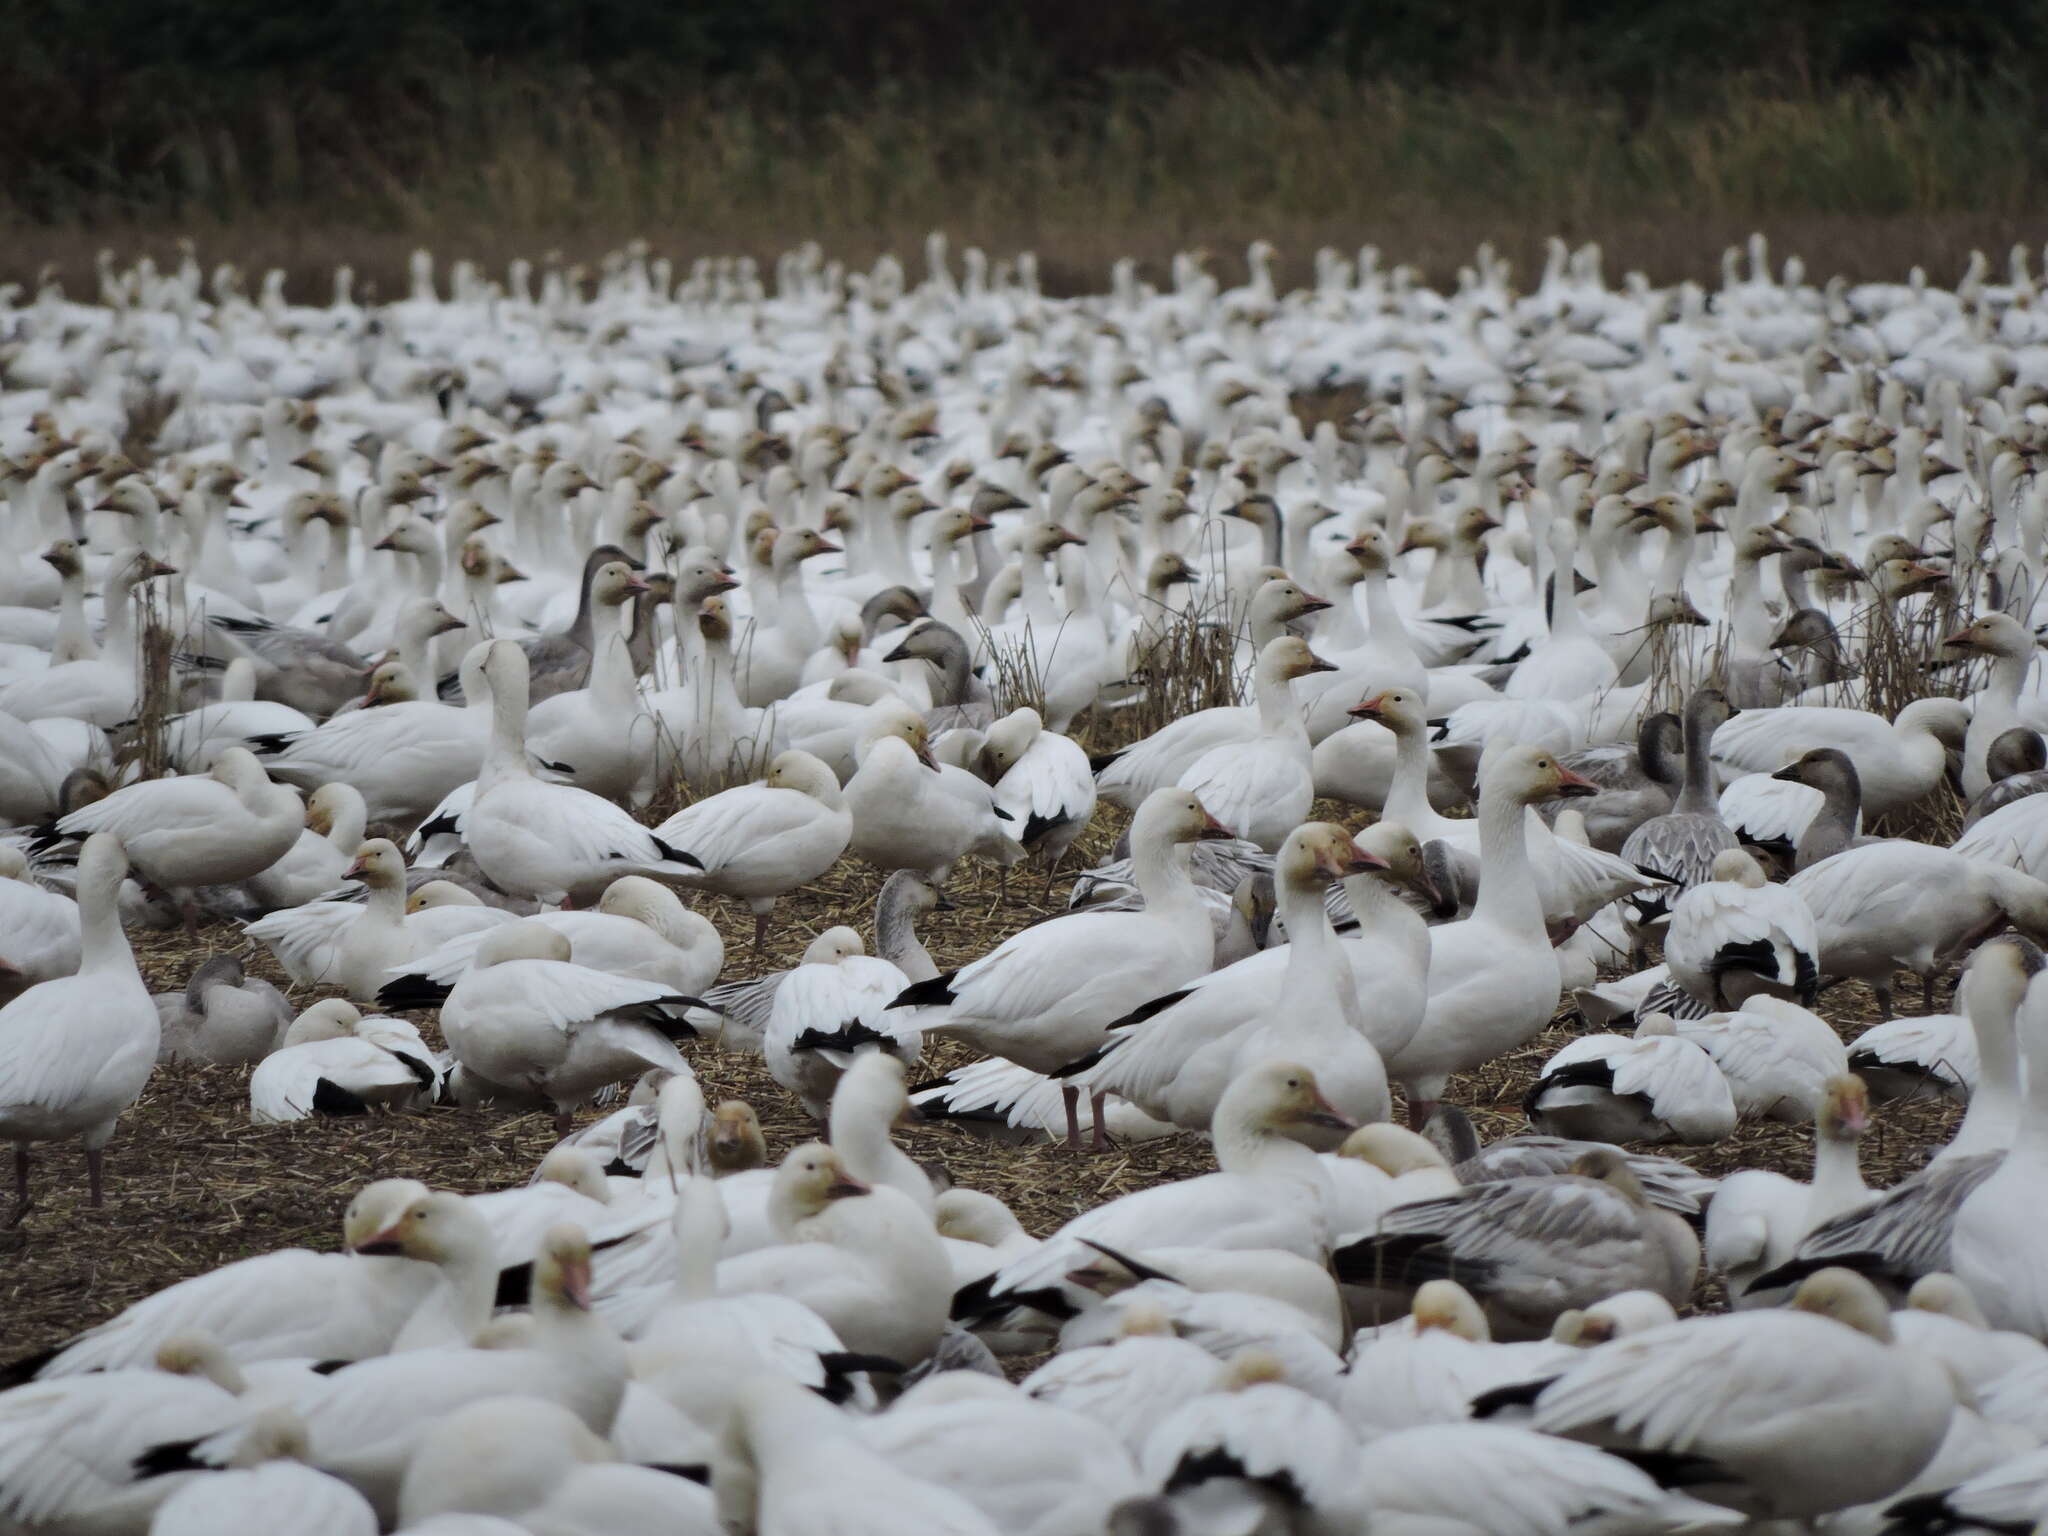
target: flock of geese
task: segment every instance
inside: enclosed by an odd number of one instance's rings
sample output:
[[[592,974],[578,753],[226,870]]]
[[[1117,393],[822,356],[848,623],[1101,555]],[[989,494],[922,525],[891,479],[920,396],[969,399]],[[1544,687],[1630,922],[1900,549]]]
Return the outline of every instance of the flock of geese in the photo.
[[[2048,1531],[2048,795],[2048,697],[2033,666],[2048,528],[2048,316],[2024,247],[1958,281],[1850,284],[1730,251],[1717,286],[1606,280],[1599,250],[1558,243],[1526,290],[1486,248],[1445,292],[1375,253],[1319,252],[1309,286],[1283,292],[1262,242],[1234,287],[1184,255],[1161,286],[1120,261],[1104,293],[1049,297],[1029,256],[998,264],[932,237],[924,265],[662,260],[632,247],[594,269],[415,265],[405,297],[288,303],[282,275],[102,260],[96,298],[0,288],[0,1137],[15,1148],[16,1223],[76,1144],[100,1206],[103,1150],[162,1060],[244,1065],[255,1122],[400,1113],[445,1101],[554,1115],[560,1144],[475,1197],[391,1177],[349,1194],[337,1252],[278,1250],[192,1276],[3,1371],[0,1532],[106,1536],[746,1536],[1539,1536],[1731,1529],[1864,1533]],[[1208,1135],[1216,1171],[1106,1200],[1046,1233],[894,1143],[907,1115],[1011,1143]],[[964,860],[1071,903],[951,971],[925,950]],[[1528,1088],[1529,1133],[1481,1146],[1457,1100],[1565,1004],[1586,1023]],[[1876,1105],[1917,1097],[1968,1106],[1920,1172],[1876,1190],[1858,1166]],[[749,964],[797,894],[851,859],[887,878],[784,971]],[[706,1096],[717,1052],[753,1053],[821,1128],[773,1156],[751,1105]],[[1676,1156],[1763,1120],[1814,1129],[1812,1177],[1748,1168],[1715,1181]],[[183,923],[214,951],[179,991],[150,994],[127,935]],[[1871,988],[1885,1021],[1849,1040],[1812,1009],[1836,986]],[[1075,844],[1108,802],[1124,832],[1110,862],[1082,870]],[[745,903],[754,931],[720,933],[697,895]],[[253,943],[276,958],[291,997],[243,969]]]

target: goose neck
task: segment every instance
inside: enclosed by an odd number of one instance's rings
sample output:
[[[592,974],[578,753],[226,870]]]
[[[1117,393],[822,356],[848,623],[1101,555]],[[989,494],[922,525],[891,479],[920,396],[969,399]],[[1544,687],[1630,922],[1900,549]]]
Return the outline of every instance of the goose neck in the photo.
[[[1817,1138],[1811,1191],[1813,1202],[1827,1210],[1841,1209],[1853,1203],[1866,1187],[1860,1173],[1857,1143],[1851,1138],[1823,1135]]]
[[[1674,805],[1675,812],[1689,814],[1713,814],[1717,808],[1710,751],[1712,728],[1698,714],[1689,714],[1684,723],[1683,740],[1683,773],[1680,792]]]
[[[1482,789],[1478,811],[1480,858],[1480,887],[1472,915],[1473,920],[1522,933],[1544,933],[1543,914],[1528,855],[1525,806],[1520,797],[1497,789],[1490,793]]]

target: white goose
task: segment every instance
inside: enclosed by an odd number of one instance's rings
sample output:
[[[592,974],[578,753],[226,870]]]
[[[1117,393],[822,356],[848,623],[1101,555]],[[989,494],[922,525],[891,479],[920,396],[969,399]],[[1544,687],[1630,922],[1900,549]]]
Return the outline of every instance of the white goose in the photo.
[[[1180,845],[1230,836],[1185,789],[1156,790],[1132,822],[1132,854],[1145,907],[1138,912],[1074,912],[1019,932],[978,961],[907,988],[891,1007],[920,1007],[916,1022],[928,1034],[952,1035],[1034,1071],[1049,1072],[1079,1059],[1105,1042],[1107,1025],[1148,1000],[1205,974],[1213,960],[1214,936],[1207,910],[1174,852]],[[1078,1086],[1067,1090],[1069,1144],[1079,1148]],[[1097,1144],[1105,1138],[1100,1097],[1095,1103]]]
[[[1950,1241],[1950,1270],[1969,1289],[1991,1325],[2040,1338],[2048,1335],[2048,1283],[2040,1272],[2045,1244],[2039,1226],[2027,1218],[2033,1193],[2048,1176],[2048,988],[2036,974],[2017,1015],[2024,1095],[2011,1145],[1997,1169],[1963,1200],[1956,1213]]]
[[[745,900],[755,915],[755,950],[762,947],[777,899],[829,872],[845,851],[853,834],[853,818],[836,776],[821,760],[806,752],[791,750],[777,755],[763,781],[727,790],[696,802],[665,820],[655,834],[671,845],[689,847],[704,869],[689,882],[700,888]]]
[[[1552,754],[1532,746],[1498,750],[1483,771],[1478,812],[1482,872],[1478,898],[1469,919],[1431,930],[1430,996],[1423,1024],[1412,1041],[1387,1062],[1389,1073],[1407,1089],[1412,1123],[1421,1124],[1452,1073],[1473,1068],[1530,1039],[1550,1021],[1561,991],[1557,960],[1547,935],[1542,908],[1530,875],[1527,842],[1527,807],[1540,799],[1595,793],[1595,786],[1562,768]]]
[[[554,1106],[558,1135],[567,1135],[575,1112],[602,1088],[653,1066],[687,1074],[688,1068],[672,1040],[694,1032],[680,1017],[682,1008],[702,1005],[661,985],[573,965],[570,939],[538,923],[516,922],[498,927],[479,944],[473,966],[456,983],[441,1006],[440,1026],[457,1063],[486,1083],[535,1094]]]
[[[995,804],[1009,816],[1019,842],[1046,868],[1048,890],[1062,858],[1093,818],[1098,793],[1087,755],[1071,738],[1046,729],[1036,709],[1022,707],[991,723],[985,733],[979,768],[992,781]]]
[[[1817,992],[1819,943],[1813,916],[1801,897],[1787,887],[1769,885],[1755,859],[1739,848],[1718,853],[1711,868],[1712,878],[1683,893],[1672,906],[1663,950],[1672,977],[1696,1001],[1717,1009],[1737,1008],[1758,992],[1811,1005]]]
[[[80,918],[77,903],[71,898],[43,888],[31,878],[27,856],[14,844],[0,844],[0,934],[7,935],[0,943],[0,1002],[10,1001],[31,986],[76,972],[80,953]]]
[[[1704,1049],[1722,1073],[1739,1114],[1746,1119],[1764,1118],[1795,1125],[1810,1122],[1820,1103],[1829,1079],[1848,1071],[1847,1055],[1836,1032],[1824,1019],[1794,1003],[1758,995],[1742,1011],[1707,1015],[1704,1019],[1674,1021],[1673,1026],[1680,1037]]]
[[[73,839],[104,831],[118,836],[137,875],[166,892],[182,892],[189,927],[197,920],[191,892],[197,886],[236,883],[262,872],[292,849],[305,825],[305,807],[295,790],[272,783],[254,756],[241,747],[224,748],[210,774],[149,780],[127,786],[58,820],[56,831]]]
[[[872,707],[862,733],[858,768],[845,785],[845,803],[853,818],[849,850],[881,870],[917,869],[942,882],[958,860],[971,854],[1007,867],[1024,856],[1015,834],[1020,830],[996,804],[991,787],[965,769],[939,764],[931,755],[925,723],[917,712],[899,701],[887,700]]]
[[[858,933],[845,927],[827,930],[807,948],[802,963],[789,972],[776,991],[763,1036],[763,1055],[768,1069],[780,1084],[798,1095],[807,1110],[822,1122],[841,1073],[862,1054],[880,1050],[907,1064],[916,1062],[923,1048],[920,1030],[902,1014],[888,1011],[908,984],[903,972],[888,961],[866,955]]]
[[[305,827],[289,851],[266,869],[243,883],[243,890],[265,913],[300,906],[322,897],[346,880],[345,871],[365,837],[368,810],[360,793],[347,782],[338,780],[320,786],[306,799]]]
[[[129,868],[120,838],[112,833],[96,833],[88,838],[79,858],[80,961],[76,973],[36,984],[0,1009],[0,1139],[13,1142],[17,1203],[9,1224],[18,1224],[29,1208],[30,1146],[37,1142],[81,1138],[85,1149],[91,1206],[102,1205],[103,1150],[122,1115],[138,1098],[156,1063],[160,1027],[156,1008],[139,975],[118,915],[119,891]]]
[[[1710,1144],[1732,1134],[1738,1121],[1737,1106],[1725,1075],[1701,1046],[1680,1036],[1668,1015],[1654,1014],[1642,1020],[1633,1037],[1597,1034],[1575,1038],[1550,1057],[1522,1101],[1532,1128],[1542,1134],[1593,1141]]]
[[[1868,1095],[1860,1079],[1846,1074],[1831,1078],[1815,1118],[1816,1136],[1812,1179],[1806,1185],[1769,1170],[1745,1168],[1724,1177],[1708,1209],[1703,1247],[1706,1269],[1725,1278],[1731,1304],[1737,1308],[1777,1305],[1788,1293],[1748,1289],[1758,1276],[1789,1259],[1800,1241],[1817,1227],[1872,1200],[1857,1166],[1857,1143],[1869,1126]]]
[[[492,730],[474,800],[463,821],[463,834],[480,871],[501,889],[556,905],[595,900],[615,876],[631,872],[683,876],[702,867],[697,858],[667,844],[609,801],[573,786],[544,783],[532,776],[526,761],[527,663],[516,643],[493,641],[486,648],[482,670],[490,692]]]
[[[1281,636],[1262,650],[1254,674],[1259,713],[1259,733],[1249,740],[1216,746],[1201,754],[1180,771],[1174,782],[1193,793],[1238,835],[1272,853],[1307,816],[1315,796],[1308,734],[1288,686],[1293,679],[1332,669],[1297,637]]]
[[[1865,818],[1873,819],[1914,804],[1938,783],[1946,770],[1947,750],[1962,744],[1969,713],[1961,700],[1928,697],[1907,705],[1891,723],[1863,709],[1804,707],[1746,710],[1714,732],[1711,752],[1716,765],[1729,775],[1771,774],[1811,750],[1830,747],[1846,753],[1857,772]]]
[[[349,1002],[330,998],[305,1010],[289,1026],[278,1049],[256,1065],[249,1082],[250,1117],[256,1125],[294,1121],[313,1114],[362,1115],[372,1108],[403,1109],[436,1096],[443,1072],[413,1026],[394,1018],[365,1019]]]

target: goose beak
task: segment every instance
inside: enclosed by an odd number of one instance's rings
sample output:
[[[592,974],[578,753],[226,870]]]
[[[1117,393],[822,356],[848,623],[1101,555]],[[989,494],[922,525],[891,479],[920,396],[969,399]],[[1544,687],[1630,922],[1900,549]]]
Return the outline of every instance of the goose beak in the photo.
[[[969,519],[969,529],[975,533],[988,532],[993,530],[994,524],[991,519],[983,515],[971,513]]]
[[[1304,614],[1329,610],[1333,605],[1330,601],[1318,598],[1308,594],[1303,594],[1302,609]]]
[[[351,862],[342,873],[342,880],[348,880],[357,879],[366,872],[366,865],[360,858]]]
[[[1969,630],[1966,628],[1944,638],[1941,642],[1942,647],[1968,651],[1977,649]]]
[[[399,1256],[402,1252],[399,1227],[392,1226],[372,1234],[363,1240],[353,1245],[351,1251],[358,1254],[370,1256]]]
[[[817,554],[838,553],[843,552],[842,547],[828,540],[821,538],[815,544],[813,553]]]
[[[907,650],[908,642],[904,641],[895,647],[882,658],[885,663],[891,663],[914,659]]]
[[[629,593],[645,593],[651,590],[648,583],[638,574],[629,574],[624,586],[624,590]]]
[[[825,1199],[832,1200],[862,1196],[871,1192],[871,1186],[842,1171],[824,1191]]]
[[[1318,1091],[1313,1095],[1312,1106],[1298,1116],[1298,1123],[1319,1129],[1346,1133],[1357,1128],[1357,1123],[1341,1113]]]
[[[1383,720],[1382,708],[1384,695],[1374,695],[1362,701],[1347,712],[1350,717],[1363,720]]]
[[[1800,764],[1796,762],[1774,772],[1770,776],[1773,780],[1789,782],[1801,782],[1800,771]]]
[[[565,1299],[578,1310],[587,1312],[591,1310],[592,1268],[590,1260],[585,1258],[564,1262],[561,1266],[562,1289]]]
[[[177,574],[177,567],[152,557],[149,560],[149,574],[153,577],[167,576]]]
[[[465,628],[465,621],[453,615],[444,612],[438,621],[432,633],[436,636]]]
[[[1325,867],[1329,873],[1338,878],[1367,873],[1374,870],[1384,870],[1389,867],[1385,860],[1353,845],[1347,856],[1342,850],[1334,851]]]
[[[915,748],[918,760],[928,769],[935,772],[939,772],[940,766],[928,745]]]
[[[1333,672],[1339,670],[1336,665],[1321,657],[1310,653],[1310,664],[1305,675],[1321,672]]]
[[[1198,840],[1222,841],[1235,839],[1236,834],[1205,811],[1203,815],[1203,826],[1198,836]]]
[[[1565,798],[1580,798],[1596,795],[1599,791],[1599,785],[1559,765],[1557,794]]]

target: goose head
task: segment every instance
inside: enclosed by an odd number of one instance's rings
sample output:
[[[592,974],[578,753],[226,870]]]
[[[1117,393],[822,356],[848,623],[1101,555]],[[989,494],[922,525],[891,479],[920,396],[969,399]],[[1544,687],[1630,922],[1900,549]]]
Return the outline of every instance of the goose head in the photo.
[[[1175,552],[1167,551],[1154,556],[1147,569],[1146,580],[1147,594],[1155,601],[1161,600],[1167,588],[1176,585],[1195,583],[1200,578],[1193,566],[1182,556]]]
[[[1043,722],[1037,711],[1027,706],[1022,706],[1002,718],[993,722],[985,734],[980,754],[980,765],[983,776],[993,783],[997,781],[1025,755],[1043,731]]]
[[[1421,1134],[1387,1122],[1376,1122],[1358,1128],[1349,1135],[1338,1149],[1338,1155],[1369,1164],[1391,1177],[1426,1171],[1449,1171],[1449,1165],[1440,1149]]]
[[[670,942],[680,944],[685,930],[687,909],[677,894],[667,886],[645,876],[629,875],[617,878],[606,888],[597,906],[597,911],[638,921]]]
[[[536,1181],[556,1184],[574,1191],[600,1203],[610,1203],[610,1187],[597,1161],[590,1154],[575,1146],[556,1146],[544,1157],[537,1170]]]
[[[774,536],[771,564],[778,571],[791,569],[802,561],[818,555],[841,552],[841,547],[827,539],[817,530],[809,528],[790,528],[782,531]]]
[[[1947,584],[1950,575],[1945,571],[1906,557],[1895,557],[1878,563],[1867,578],[1880,598],[1894,602]]]
[[[1986,753],[1986,774],[1994,782],[2048,768],[2048,744],[2038,732],[2025,727],[2015,727],[2002,733],[1991,744]]]
[[[406,901],[406,910],[408,914],[440,908],[461,906],[476,907],[484,905],[481,897],[467,887],[445,879],[427,881],[411,892]]]
[[[1913,1286],[1906,1299],[1907,1309],[1945,1316],[1979,1330],[1989,1330],[1989,1322],[1970,1290],[1951,1274],[1936,1272],[1921,1277]]]
[[[697,604],[697,625],[700,636],[708,643],[715,645],[726,645],[732,640],[733,630],[730,607],[723,597],[715,594],[704,598]]]
[[[753,1107],[744,1100],[730,1099],[721,1102],[713,1112],[708,1147],[710,1164],[719,1176],[763,1167],[767,1160],[767,1148],[761,1125]]]
[[[1029,557],[1042,560],[1054,555],[1063,547],[1083,545],[1086,541],[1066,528],[1051,522],[1038,522],[1026,527],[1018,546]]]
[[[359,1011],[345,999],[331,998],[316,1003],[301,1012],[288,1028],[280,1048],[315,1042],[342,1038],[353,1034],[362,1017]]]
[[[2000,611],[1984,615],[1942,640],[1942,652],[1948,656],[1981,655],[2009,659],[2025,659],[2032,655],[2035,645],[2033,634],[2018,621]]]
[[[1400,822],[1383,819],[1361,830],[1353,839],[1355,848],[1377,862],[1377,868],[1370,871],[1385,880],[1405,884],[1422,896],[1434,910],[1441,911],[1447,906],[1456,907],[1451,894],[1439,888],[1429,868],[1429,861],[1421,842],[1409,828]]]
[[[1710,869],[1711,881],[1734,884],[1749,889],[1762,889],[1767,883],[1765,872],[1757,860],[1744,849],[1726,849],[1715,856]]]
[[[1606,1184],[1639,1207],[1647,1203],[1642,1187],[1625,1154],[1615,1147],[1596,1146],[1576,1157],[1567,1171],[1572,1175]],[[1666,1015],[1666,1028],[1671,1025]]]
[[[1436,1329],[1474,1343],[1491,1342],[1490,1328],[1482,1308],[1463,1286],[1452,1280],[1438,1279],[1425,1282],[1417,1291],[1411,1305],[1411,1320],[1417,1334]]]
[[[894,648],[883,657],[884,662],[923,660],[942,665],[954,658],[965,656],[967,648],[963,639],[953,628],[933,618],[921,617],[912,622]]]
[[[769,787],[792,790],[829,804],[837,804],[839,797],[839,784],[830,767],[814,755],[796,748],[778,753],[762,783]]]
[[[433,554],[440,546],[426,522],[414,517],[406,517],[399,522],[374,543],[374,549],[418,556]]]
[[[1308,593],[1290,578],[1275,577],[1263,583],[1254,595],[1247,611],[1250,625],[1255,629],[1269,625],[1280,625],[1331,608],[1331,603]],[[1308,670],[1323,670],[1328,668],[1311,668]]]
[[[1422,698],[1412,690],[1393,688],[1371,695],[1350,709],[1348,713],[1352,718],[1377,722],[1399,736],[1420,733],[1428,727],[1426,706]]]
[[[1526,804],[1557,798],[1581,798],[1598,794],[1598,785],[1564,767],[1550,751],[1537,746],[1520,744],[1506,746],[1489,756],[1480,774],[1482,798],[1492,791]]]
[[[737,588],[739,584],[722,562],[706,550],[694,549],[685,552],[673,571],[673,599],[681,606],[694,608],[706,599]]]
[[[1024,1232],[1021,1222],[1004,1202],[994,1196],[973,1189],[953,1188],[936,1196],[933,1217],[935,1228],[942,1237],[994,1247]]]
[[[342,879],[358,881],[372,890],[402,889],[406,878],[406,867],[401,852],[390,839],[374,838],[366,841],[358,847],[353,861],[343,872]]]
[[[848,958],[865,954],[864,943],[859,933],[851,927],[841,925],[827,929],[812,940],[805,950],[801,960],[802,964],[827,964],[836,965]]]
[[[1277,684],[1284,684],[1297,678],[1320,672],[1336,671],[1336,666],[1313,653],[1306,641],[1291,635],[1282,635],[1268,643],[1260,653],[1257,666],[1264,679]]]
[[[77,543],[68,539],[61,539],[52,543],[39,557],[66,581],[83,580],[85,569],[81,552]]]
[[[1833,796],[1860,797],[1860,779],[1853,762],[1845,753],[1833,748],[1816,748],[1808,751],[1795,761],[1771,775],[1772,779],[1802,784]]]
[[[1274,1136],[1315,1145],[1327,1145],[1331,1139],[1356,1130],[1356,1124],[1339,1111],[1322,1095],[1314,1071],[1301,1063],[1271,1059],[1240,1074],[1220,1097],[1213,1116],[1218,1124],[1243,1126],[1256,1135]]]
[[[1826,1317],[1884,1343],[1891,1343],[1894,1337],[1890,1313],[1882,1294],[1865,1277],[1847,1268],[1833,1267],[1820,1270],[1806,1278],[1795,1292],[1790,1304],[1793,1309]]]
[[[533,1270],[533,1283],[536,1303],[587,1312],[592,1307],[592,1264],[591,1245],[585,1229],[573,1223],[561,1223],[549,1228],[540,1241]]]
[[[416,701],[420,695],[418,682],[411,670],[400,661],[392,660],[380,663],[370,674],[363,707],[372,708],[395,703]]]
[[[1344,550],[1366,573],[1385,572],[1391,568],[1393,554],[1385,532],[1378,528],[1368,528],[1347,543]]]
[[[1822,1097],[1816,1112],[1817,1133],[1827,1140],[1854,1144],[1867,1131],[1870,1123],[1870,1108],[1868,1090],[1862,1078],[1851,1072],[1830,1076],[1824,1084]]]
[[[631,597],[649,591],[647,582],[624,560],[612,560],[601,565],[593,575],[590,589],[592,601],[600,607],[617,608]]]
[[[1192,792],[1172,786],[1153,791],[1140,806],[1131,826],[1130,839],[1134,848],[1142,841],[1157,841],[1168,845],[1207,840],[1229,840],[1235,835],[1211,817]]]
[[[908,747],[918,762],[936,773],[940,766],[931,751],[928,728],[921,715],[898,699],[888,698],[871,707],[869,722],[862,734],[860,755],[864,760],[870,750],[886,741],[900,741]]]
[[[1550,1336],[1553,1341],[1579,1348],[1589,1348],[1677,1320],[1676,1313],[1667,1300],[1654,1292],[1638,1290],[1619,1293],[1585,1309],[1569,1309],[1556,1320]]]
[[[1357,846],[1345,828],[1329,822],[1310,822],[1296,828],[1285,840],[1276,858],[1275,869],[1281,878],[1297,886],[1314,887],[1332,881],[1387,868],[1383,859]]]
[[[344,1222],[344,1242],[351,1251],[361,1255],[404,1257],[438,1264],[481,1247],[487,1252],[491,1240],[488,1226],[460,1194],[433,1191],[411,1180],[390,1180],[369,1186],[352,1202]]]
[[[778,1206],[794,1221],[819,1215],[837,1201],[871,1194],[871,1186],[853,1177],[833,1148],[822,1142],[810,1142],[792,1150],[777,1170],[771,1193]]]

